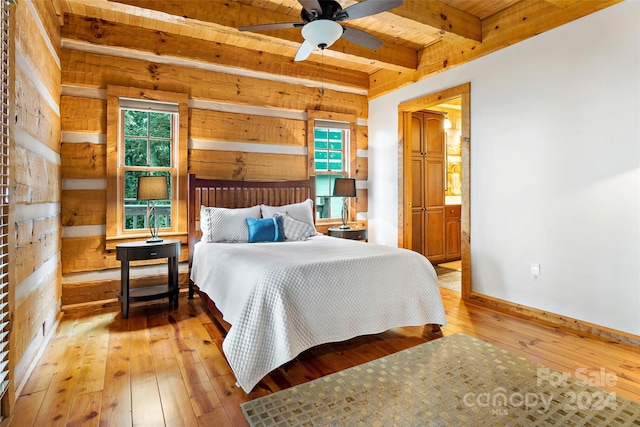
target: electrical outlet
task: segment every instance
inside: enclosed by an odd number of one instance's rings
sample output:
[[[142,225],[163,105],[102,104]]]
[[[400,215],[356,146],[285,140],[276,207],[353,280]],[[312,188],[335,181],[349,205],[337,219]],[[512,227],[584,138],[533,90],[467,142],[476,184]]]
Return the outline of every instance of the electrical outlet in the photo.
[[[533,280],[536,281],[538,281],[540,277],[540,264],[536,263],[531,263],[530,267],[531,271],[531,275]]]

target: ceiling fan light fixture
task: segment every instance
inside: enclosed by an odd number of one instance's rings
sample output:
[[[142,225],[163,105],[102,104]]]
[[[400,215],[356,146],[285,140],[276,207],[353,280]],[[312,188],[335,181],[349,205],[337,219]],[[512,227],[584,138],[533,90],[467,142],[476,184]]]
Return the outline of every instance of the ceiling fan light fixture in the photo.
[[[328,48],[329,47],[342,36],[344,30],[342,26],[336,22],[326,19],[320,19],[307,23],[302,29],[302,35],[306,41],[322,49]]]

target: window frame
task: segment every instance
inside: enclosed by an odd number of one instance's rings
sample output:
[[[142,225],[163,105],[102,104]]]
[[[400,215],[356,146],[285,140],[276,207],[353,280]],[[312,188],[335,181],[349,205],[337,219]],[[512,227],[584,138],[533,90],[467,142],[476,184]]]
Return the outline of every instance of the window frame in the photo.
[[[172,150],[175,159],[172,165],[172,205],[171,228],[161,228],[161,236],[179,240],[186,242],[187,226],[187,188],[188,180],[187,161],[188,139],[188,95],[185,94],[114,86],[108,86],[107,91],[107,209],[105,246],[108,251],[114,249],[117,244],[149,237],[149,229],[139,229],[125,230],[124,217],[124,171],[131,168],[124,166],[124,134],[123,123],[124,109],[139,109],[129,107],[137,102],[160,103],[157,107],[150,110],[164,112],[161,107],[168,104],[177,105],[177,117],[173,117],[175,145]],[[163,166],[156,169],[168,169]]]
[[[342,124],[340,125],[348,124],[349,134],[346,150],[344,150],[345,156],[343,160],[345,163],[345,178],[356,178],[357,131],[356,116],[351,114],[327,112],[312,110],[307,110],[307,143],[308,165],[309,176],[313,181],[315,186],[316,169],[315,171],[315,131],[316,121],[326,124],[332,122]],[[356,221],[356,198],[349,198],[347,201],[349,208],[349,216],[348,221],[352,222]],[[316,218],[316,224],[321,225],[334,225],[343,222],[340,216],[335,218]],[[316,199],[318,194],[316,190]],[[327,174],[331,174],[329,170]]]
[[[176,182],[175,178],[178,172],[177,163],[178,160],[179,116],[176,105],[176,111],[162,111],[162,107],[175,105],[176,104],[163,104],[157,108],[150,104],[148,109],[143,105],[128,105],[121,103],[119,109],[119,132],[118,149],[119,147],[118,164],[119,172],[122,178],[126,176],[127,172],[147,172],[151,174],[155,172],[169,172],[171,177],[170,188],[173,189]],[[159,113],[170,114],[171,126],[171,136],[168,138],[156,138],[149,135],[145,137],[127,136],[124,124],[126,111],[139,111],[145,113]],[[147,142],[147,163],[149,163],[149,157],[151,153],[151,140],[169,140],[171,144],[171,161],[169,166],[131,165],[126,165],[125,153],[126,139],[145,139]],[[122,208],[118,215],[122,222],[122,228],[120,231],[122,235],[139,234],[141,230],[147,230],[149,226],[145,218],[145,227],[129,229],[126,228],[126,205],[128,201],[123,193],[123,201]],[[159,229],[164,234],[177,231],[177,225],[173,219],[175,215],[177,199],[175,192],[171,190],[171,216],[170,227],[164,227]],[[143,205],[146,209],[146,217],[148,217],[150,207],[154,202],[148,201]],[[119,190],[123,191],[123,187],[124,182],[119,182]]]

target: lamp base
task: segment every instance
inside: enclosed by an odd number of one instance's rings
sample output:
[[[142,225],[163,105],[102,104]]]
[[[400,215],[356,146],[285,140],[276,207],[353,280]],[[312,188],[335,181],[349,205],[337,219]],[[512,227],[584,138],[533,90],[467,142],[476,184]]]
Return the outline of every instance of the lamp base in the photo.
[[[343,225],[338,228],[342,229],[348,229],[352,228],[348,225]]]
[[[156,214],[156,206],[152,204],[150,211],[148,221],[149,229],[151,236],[146,242],[149,243],[158,243],[164,241],[159,236],[158,218]],[[154,226],[152,228],[152,218]]]

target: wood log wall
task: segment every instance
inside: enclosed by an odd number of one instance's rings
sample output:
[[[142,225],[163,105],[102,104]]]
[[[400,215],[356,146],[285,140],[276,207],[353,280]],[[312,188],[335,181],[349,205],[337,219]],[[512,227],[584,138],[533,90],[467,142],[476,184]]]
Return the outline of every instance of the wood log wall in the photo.
[[[14,226],[11,260],[10,281],[12,324],[10,339],[10,365],[11,373],[10,396],[23,383],[40,348],[46,341],[46,336],[54,329],[60,312],[62,267],[61,262],[61,229],[60,225],[61,177],[60,138],[61,134],[60,107],[61,76],[60,67],[60,27],[51,1],[36,1],[25,0],[13,7],[12,46],[14,58],[10,74],[14,76],[13,96],[15,101],[11,123],[11,213]]]
[[[272,78],[266,73],[247,72],[237,68],[209,64],[206,58],[229,55],[228,48],[211,42],[118,23],[66,15],[61,31],[62,47],[61,52],[62,88],[60,104],[61,142],[60,150],[62,183],[61,207],[62,237],[62,307],[114,299],[119,289],[119,266],[114,251],[105,251],[106,183],[106,88],[110,85],[184,93],[189,94],[189,137],[188,172],[211,178],[257,180],[282,179],[304,179],[308,176],[306,110],[314,110],[351,114],[357,117],[357,153],[355,177],[359,180],[357,203],[358,223],[366,226],[368,165],[367,152],[368,80],[355,73],[341,76],[327,66],[327,87],[322,96],[320,88],[308,86],[309,76],[288,79]],[[133,286],[149,283],[156,273],[148,266],[132,282]],[[296,68],[290,58],[276,57],[281,61],[295,73]],[[186,282],[187,272],[182,262],[181,282]],[[309,68],[301,63],[301,73],[308,73]],[[188,252],[185,248],[181,260],[187,260]],[[279,64],[264,64],[267,70]]]

